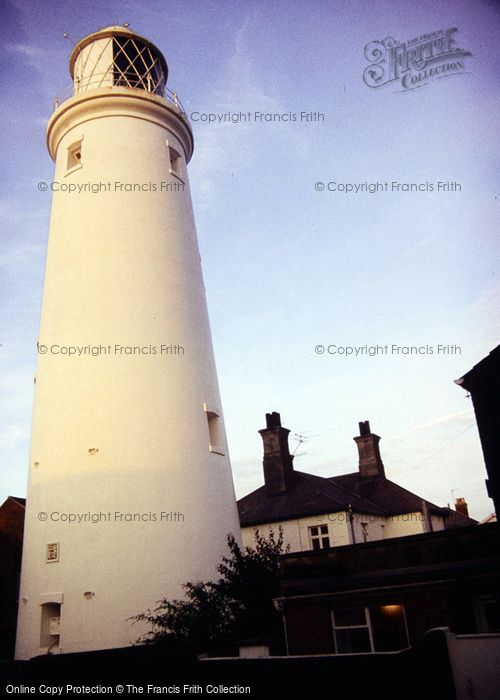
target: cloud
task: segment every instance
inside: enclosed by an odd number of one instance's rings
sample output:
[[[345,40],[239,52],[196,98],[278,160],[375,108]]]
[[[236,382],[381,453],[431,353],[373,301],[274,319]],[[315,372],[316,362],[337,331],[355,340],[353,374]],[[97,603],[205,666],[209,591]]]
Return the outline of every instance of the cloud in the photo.
[[[471,419],[471,411],[467,410],[468,411],[455,412],[444,415],[427,422],[413,427],[401,434],[385,440],[385,444],[389,445],[393,443],[405,443],[408,439],[419,435],[424,432],[438,428],[445,428],[449,425],[455,427],[459,424],[462,428],[465,424],[469,424]]]
[[[500,317],[498,310],[500,307],[500,280],[495,280],[483,287],[479,296],[466,308],[465,315],[466,321],[468,326],[471,330],[470,337],[475,353],[478,357],[477,362],[500,343]]]
[[[205,105],[199,107],[196,111],[222,114],[227,113],[253,112],[258,104],[260,111],[281,111],[280,105],[259,85],[255,68],[253,54],[249,47],[247,36],[249,29],[248,17],[237,31],[234,40],[234,49],[225,69],[209,95]],[[232,170],[240,164],[248,163],[252,156],[252,140],[244,136],[252,130],[252,124],[244,121],[233,123],[227,122],[204,124],[199,128],[195,167],[198,187],[204,194],[213,193],[213,172]]]
[[[25,442],[29,437],[29,433],[24,425],[15,424],[11,424],[5,426],[0,432],[0,449],[8,449]]]
[[[28,44],[20,43],[13,44],[8,44],[4,47],[10,52],[25,56],[30,59],[37,58],[47,55],[47,51],[43,48]]]

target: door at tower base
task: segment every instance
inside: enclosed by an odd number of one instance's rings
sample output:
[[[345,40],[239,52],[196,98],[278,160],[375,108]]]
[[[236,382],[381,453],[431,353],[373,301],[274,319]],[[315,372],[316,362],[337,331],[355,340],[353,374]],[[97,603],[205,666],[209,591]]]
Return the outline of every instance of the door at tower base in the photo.
[[[192,132],[177,103],[163,96],[168,67],[156,46],[123,27],[109,27],[85,38],[74,49],[70,62],[76,93],[56,109],[47,128],[47,144],[55,165],[53,197],[38,350],[16,654],[21,660],[43,653],[65,653],[131,645],[148,629],[129,620],[164,599],[182,598],[184,582],[212,579],[226,549],[229,532],[239,540],[239,525],[214,358],[187,173],[193,147]]]

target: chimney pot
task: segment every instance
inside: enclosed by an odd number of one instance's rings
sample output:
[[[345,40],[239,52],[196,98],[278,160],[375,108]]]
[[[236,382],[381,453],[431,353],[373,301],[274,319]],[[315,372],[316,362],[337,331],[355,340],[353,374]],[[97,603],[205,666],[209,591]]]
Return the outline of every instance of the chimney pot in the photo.
[[[359,423],[360,436],[369,435],[370,433],[370,425],[368,420]]]
[[[269,430],[271,428],[281,427],[281,422],[280,415],[277,411],[272,413],[266,413],[266,426]]]

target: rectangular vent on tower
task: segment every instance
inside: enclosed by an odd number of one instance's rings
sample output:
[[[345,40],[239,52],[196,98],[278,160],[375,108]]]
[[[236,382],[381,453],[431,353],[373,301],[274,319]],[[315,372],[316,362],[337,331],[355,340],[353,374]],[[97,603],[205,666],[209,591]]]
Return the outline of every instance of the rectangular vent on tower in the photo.
[[[173,148],[169,146],[169,154],[170,164],[169,173],[173,175],[177,178],[184,184],[184,179],[182,161],[181,155]]]
[[[60,561],[59,560],[59,542],[53,542],[47,544],[46,549],[46,563],[56,562]]]
[[[71,172],[78,168],[82,167],[82,140],[74,143],[69,146],[68,150],[67,173]]]
[[[209,435],[209,450],[212,452],[223,455],[225,454],[223,449],[221,432],[220,427],[220,419],[219,415],[215,409],[211,408],[204,404],[204,407],[207,418]]]

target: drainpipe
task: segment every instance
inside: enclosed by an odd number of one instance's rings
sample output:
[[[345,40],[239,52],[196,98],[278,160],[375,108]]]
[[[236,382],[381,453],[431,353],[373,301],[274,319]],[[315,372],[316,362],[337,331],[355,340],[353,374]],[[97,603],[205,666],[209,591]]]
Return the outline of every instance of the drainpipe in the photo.
[[[353,522],[354,518],[353,514],[352,505],[348,503],[347,509],[348,513],[348,517],[350,524],[350,525],[352,544],[356,544],[354,526]]]

